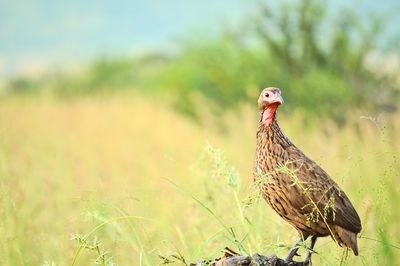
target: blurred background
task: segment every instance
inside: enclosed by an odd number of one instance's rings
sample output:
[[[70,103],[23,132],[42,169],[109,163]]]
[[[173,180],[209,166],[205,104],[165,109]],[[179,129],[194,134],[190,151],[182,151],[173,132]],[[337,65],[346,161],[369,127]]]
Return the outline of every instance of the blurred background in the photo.
[[[393,265],[400,263],[399,190],[400,70],[400,4],[395,0],[373,1],[327,1],[307,0],[267,1],[222,0],[218,1],[70,1],[0,1],[0,201],[1,231],[0,260],[2,265],[136,265],[187,264],[202,258],[216,258],[226,245],[240,252],[285,255],[298,234],[261,201],[251,180],[258,118],[256,101],[263,88],[273,86],[281,88],[285,104],[279,108],[279,121],[284,132],[307,154],[321,165],[346,192],[360,214],[363,228],[359,241],[360,256],[356,258],[327,238],[316,244],[315,265]]]

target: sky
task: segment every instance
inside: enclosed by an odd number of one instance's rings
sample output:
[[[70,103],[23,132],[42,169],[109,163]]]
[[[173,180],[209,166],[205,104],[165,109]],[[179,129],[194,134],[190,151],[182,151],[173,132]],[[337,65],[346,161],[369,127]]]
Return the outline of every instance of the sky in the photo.
[[[222,22],[234,25],[240,24],[249,14],[254,14],[257,10],[257,1],[247,0],[193,0],[189,1],[167,0],[133,0],[129,1],[105,0],[89,0],[85,1],[73,0],[68,1],[38,0],[0,0],[0,76],[22,72],[28,72],[43,71],[55,65],[59,66],[79,64],[100,55],[121,55],[138,53],[155,49],[162,50],[174,46],[177,38],[200,32],[204,34],[218,32]],[[352,8],[365,16],[371,11],[376,10],[383,13],[395,10],[400,10],[396,0],[386,0],[376,1],[356,0],[351,2]],[[332,9],[337,5],[346,5],[347,1],[341,0],[334,2]]]

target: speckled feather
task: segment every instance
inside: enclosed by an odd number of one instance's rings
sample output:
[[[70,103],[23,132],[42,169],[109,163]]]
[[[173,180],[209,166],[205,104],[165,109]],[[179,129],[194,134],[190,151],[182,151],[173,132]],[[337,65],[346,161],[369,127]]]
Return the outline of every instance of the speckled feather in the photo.
[[[355,209],[346,195],[324,170],[300,151],[282,132],[274,116],[272,123],[266,125],[261,122],[257,134],[257,141],[256,156],[254,164],[254,179],[264,177],[262,188],[262,194],[264,198],[273,209],[285,220],[297,229],[301,237],[306,238],[314,235],[319,237],[332,235],[339,245],[344,245],[351,248],[358,256],[357,235],[361,230],[361,221]],[[310,219],[310,215],[317,212],[314,206],[318,206],[319,213],[324,215],[324,220],[321,215],[317,218]],[[282,171],[284,165],[289,172]]]

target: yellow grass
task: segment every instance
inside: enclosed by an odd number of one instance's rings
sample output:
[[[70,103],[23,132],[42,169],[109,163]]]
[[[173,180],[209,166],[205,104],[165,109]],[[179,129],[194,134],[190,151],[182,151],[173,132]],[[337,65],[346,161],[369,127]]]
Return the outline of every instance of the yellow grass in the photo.
[[[92,244],[96,236],[101,242],[101,247],[110,252],[106,257],[119,265],[156,265],[162,262],[158,255],[165,256],[181,253],[188,263],[203,257],[212,256],[227,245],[237,250],[223,226],[231,227],[247,252],[274,253],[284,256],[297,237],[296,232],[282,220],[262,201],[256,202],[240,213],[238,205],[252,192],[252,164],[255,147],[255,134],[258,119],[255,106],[244,106],[241,113],[229,114],[222,118],[226,128],[217,125],[217,121],[204,111],[202,127],[169,109],[166,105],[153,102],[147,98],[115,96],[109,97],[84,99],[66,102],[46,98],[28,99],[3,99],[0,103],[0,232],[1,236],[0,261],[2,265],[71,265],[76,255],[75,265],[93,264],[98,255],[97,251],[83,248],[78,252],[79,242],[70,238],[78,233],[83,237],[100,224],[87,239]],[[393,265],[400,262],[400,229],[399,186],[400,116],[396,115],[374,122],[359,116],[368,114],[359,112],[349,114],[349,124],[341,128],[330,122],[305,122],[302,114],[283,114],[279,116],[283,130],[302,150],[327,170],[347,193],[361,216],[363,231],[359,240],[360,258],[349,254],[344,265]],[[223,176],[214,174],[205,149],[207,143],[222,149],[227,160],[237,170],[241,184],[239,188],[230,188]],[[330,238],[317,241],[316,249],[320,254],[313,257],[315,265],[339,265],[343,259],[343,250],[335,245]],[[215,215],[210,214],[201,204],[206,205]],[[234,200],[237,191],[239,201]],[[216,217],[222,220],[223,227]]]

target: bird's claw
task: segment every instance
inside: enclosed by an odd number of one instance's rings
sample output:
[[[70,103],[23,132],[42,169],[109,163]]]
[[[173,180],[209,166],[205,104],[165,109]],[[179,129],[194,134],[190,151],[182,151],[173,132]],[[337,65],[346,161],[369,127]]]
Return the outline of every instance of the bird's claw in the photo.
[[[313,254],[317,254],[319,253],[314,250],[309,248],[308,251],[306,258],[304,262],[304,265],[308,266],[312,266],[311,255]]]

